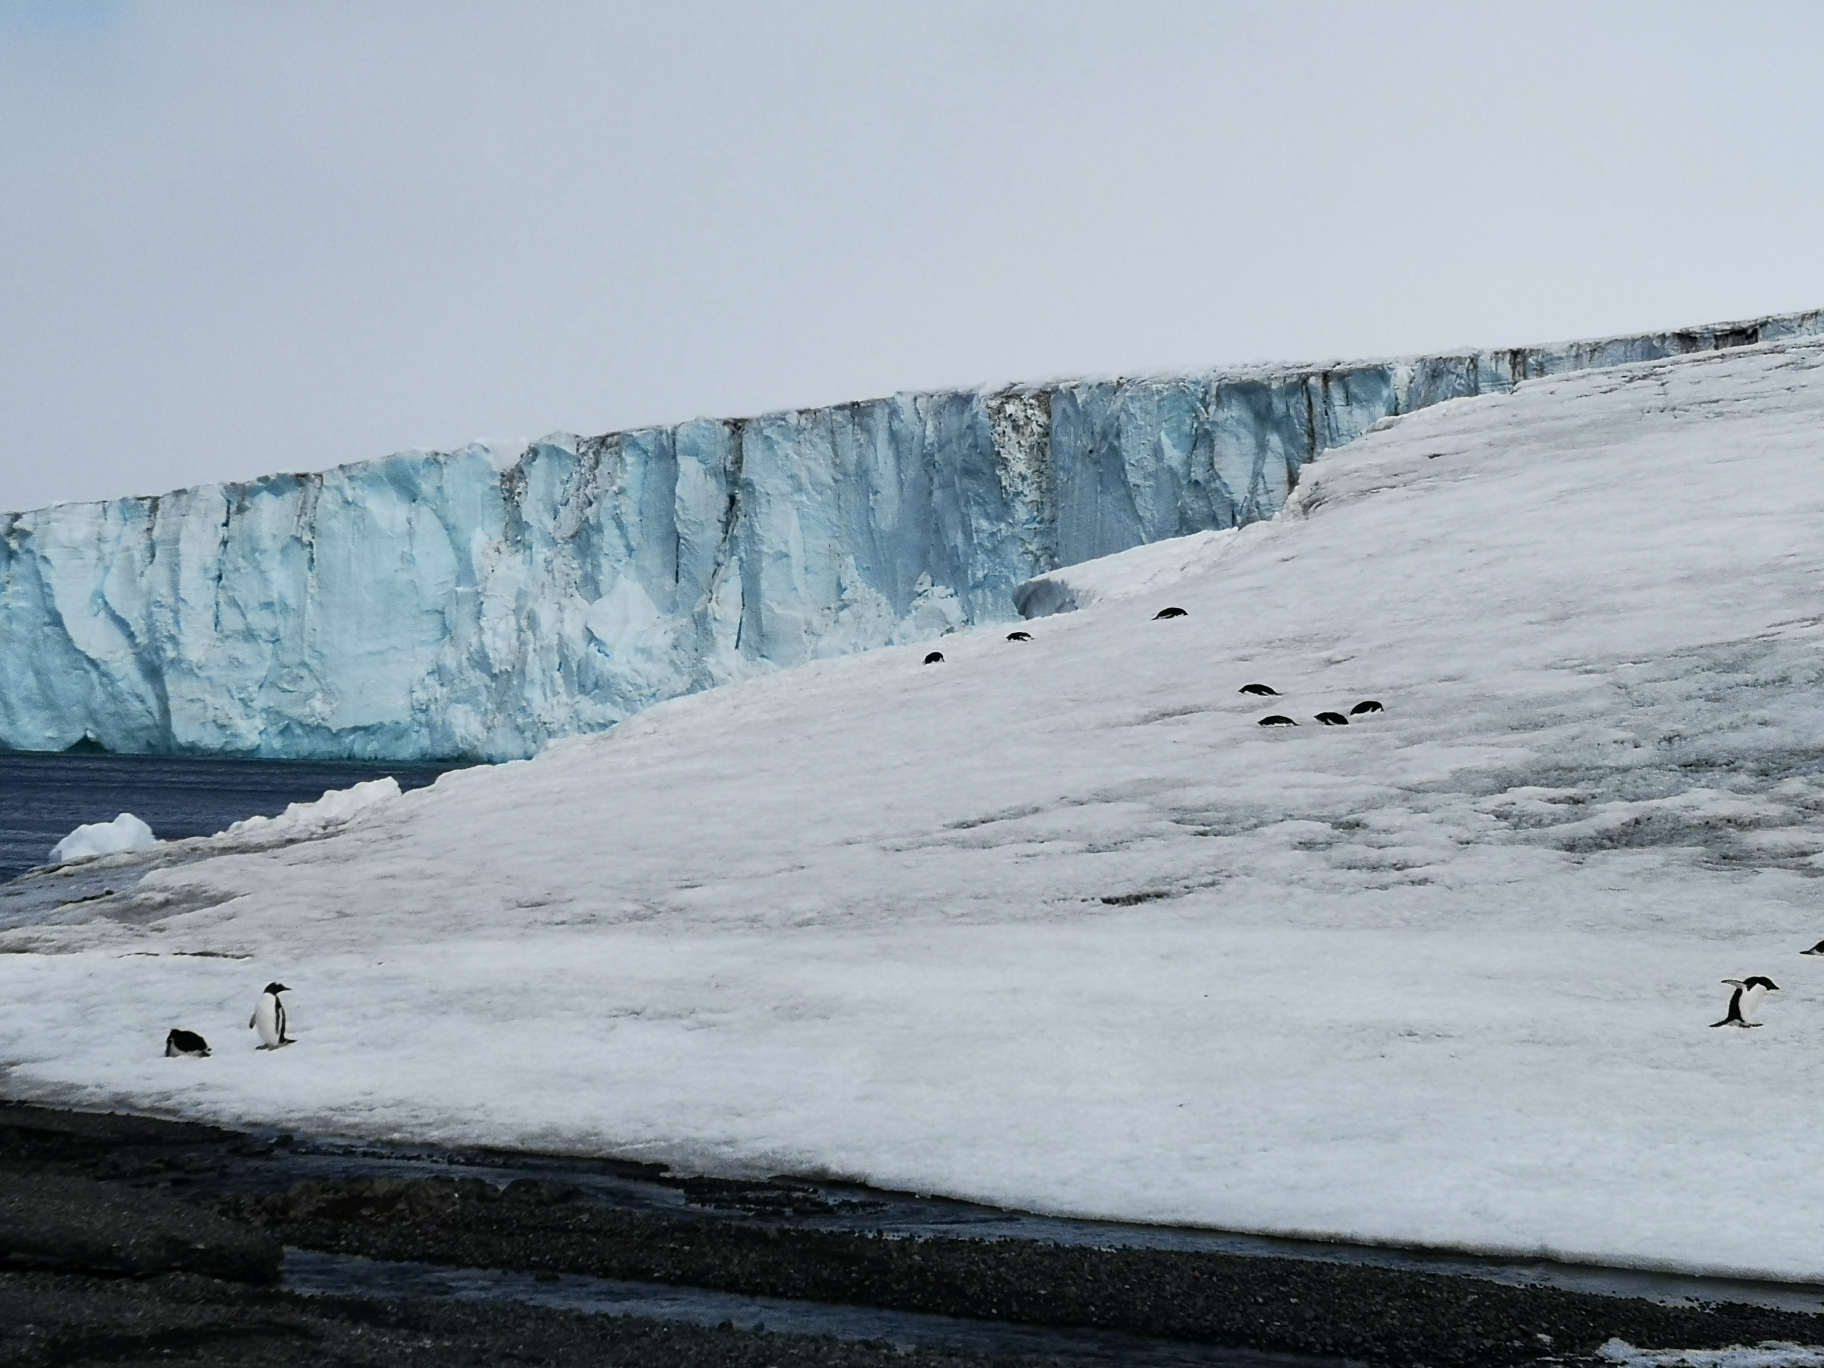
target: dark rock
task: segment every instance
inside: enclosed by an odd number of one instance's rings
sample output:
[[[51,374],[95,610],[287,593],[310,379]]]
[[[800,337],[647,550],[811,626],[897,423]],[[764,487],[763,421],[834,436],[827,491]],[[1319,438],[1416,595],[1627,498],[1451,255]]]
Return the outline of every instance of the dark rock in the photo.
[[[243,1282],[275,1282],[283,1254],[277,1240],[247,1226],[152,1191],[70,1177],[0,1170],[0,1265],[140,1276],[178,1271]]]

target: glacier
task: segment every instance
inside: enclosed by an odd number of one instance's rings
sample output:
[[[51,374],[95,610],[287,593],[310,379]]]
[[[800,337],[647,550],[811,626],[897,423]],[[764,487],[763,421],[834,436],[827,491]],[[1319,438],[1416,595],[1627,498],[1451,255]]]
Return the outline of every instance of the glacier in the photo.
[[[0,747],[47,752],[91,741],[116,752],[334,759],[525,758],[553,738],[602,730],[655,703],[756,673],[1018,616],[1018,587],[1059,568],[1171,537],[1249,524],[1276,514],[1310,462],[1393,416],[1570,372],[1824,332],[1824,310],[1663,333],[1402,359],[914,394],[740,420],[706,420],[587,438],[554,434],[503,460],[490,448],[405,453],[327,470],[0,516]]]
[[[532,761],[462,768],[406,793],[338,794],[282,820],[23,876],[0,917],[0,1070],[8,1096],[314,1135],[609,1156],[723,1176],[816,1175],[1054,1214],[1824,1284],[1824,1185],[1817,1181],[1824,1051],[1824,881],[1824,541],[1824,336],[1582,372],[1402,415],[1308,469],[1280,517],[1151,544],[1051,573],[1076,610],[1035,621],[1021,644],[998,622],[956,631],[931,669],[919,644],[809,662],[660,703],[604,733],[554,740]],[[244,1023],[264,983],[289,983],[294,1049],[259,1052]],[[1778,982],[1755,1031],[1715,1030],[1735,977]],[[164,1058],[164,1032],[179,1023],[225,1044],[205,1063]],[[1330,728],[1315,717],[1366,698],[1385,709]]]

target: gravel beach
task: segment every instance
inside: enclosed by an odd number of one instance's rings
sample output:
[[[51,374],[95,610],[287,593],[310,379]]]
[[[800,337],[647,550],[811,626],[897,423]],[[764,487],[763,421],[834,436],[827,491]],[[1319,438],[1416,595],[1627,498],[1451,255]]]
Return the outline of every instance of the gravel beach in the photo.
[[[277,1284],[279,1246],[433,1264],[577,1274],[1042,1326],[1076,1327],[1318,1360],[1491,1367],[1587,1361],[1612,1337],[1643,1348],[1703,1348],[1770,1341],[1824,1343],[1824,1317],[1743,1305],[1673,1305],[1453,1276],[1303,1259],[1001,1240],[900,1237],[699,1215],[622,1211],[591,1202],[573,1185],[528,1177],[502,1187],[479,1178],[347,1175],[262,1189],[245,1175],[270,1143],[220,1128],[4,1103],[0,1114],[0,1363],[402,1363],[851,1364],[983,1361],[874,1343],[596,1315],[528,1306],[296,1296]]]

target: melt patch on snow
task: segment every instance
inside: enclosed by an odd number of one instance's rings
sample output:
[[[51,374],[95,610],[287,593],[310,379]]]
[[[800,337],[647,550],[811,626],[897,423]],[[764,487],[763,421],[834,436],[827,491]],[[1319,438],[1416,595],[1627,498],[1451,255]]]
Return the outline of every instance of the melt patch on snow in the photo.
[[[123,812],[110,822],[81,825],[60,840],[50,853],[50,864],[60,864],[107,855],[150,849],[160,843],[151,828],[134,814]]]

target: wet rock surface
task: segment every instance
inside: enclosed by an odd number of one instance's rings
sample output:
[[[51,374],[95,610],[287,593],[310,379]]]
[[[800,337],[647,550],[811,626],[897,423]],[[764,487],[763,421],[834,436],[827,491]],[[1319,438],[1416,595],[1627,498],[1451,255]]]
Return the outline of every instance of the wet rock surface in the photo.
[[[800,1182],[679,1179],[673,1211],[617,1209],[552,1178],[412,1177],[395,1172],[296,1181],[283,1162],[291,1137],[257,1138],[209,1127],[0,1103],[0,1191],[43,1193],[45,1220],[60,1200],[88,1202],[59,1236],[71,1251],[97,1212],[212,1232],[218,1248],[244,1250],[249,1263],[201,1267],[212,1275],[248,1276],[276,1245],[454,1267],[527,1269],[975,1319],[1125,1332],[1160,1340],[1305,1356],[1307,1361],[1468,1367],[1587,1361],[1613,1336],[1640,1347],[1698,1348],[1776,1340],[1824,1343],[1824,1316],[1742,1305],[1668,1304],[1383,1267],[1196,1251],[882,1234],[787,1224],[791,1214],[832,1206],[827,1192]],[[199,1273],[152,1258],[133,1264],[87,1255],[55,1264],[57,1270],[0,1271],[0,1363],[541,1363],[671,1364],[963,1363],[965,1358],[924,1350],[911,1358],[880,1344],[764,1332],[721,1330],[528,1306],[303,1296]]]
[[[283,1254],[279,1241],[247,1225],[158,1193],[88,1179],[0,1170],[0,1268],[29,1267],[136,1276],[185,1271],[252,1283],[277,1283]]]
[[[1824,1342],[1824,1317],[1735,1305],[1699,1307],[1496,1284],[1476,1279],[1309,1261],[1161,1250],[1070,1247],[1028,1241],[888,1238],[848,1232],[750,1227],[607,1210],[576,1202],[528,1202],[474,1180],[401,1181],[388,1179],[299,1184],[286,1193],[233,1198],[223,1209],[264,1225],[290,1245],[377,1258],[530,1269],[708,1287],[757,1295],[879,1306],[941,1315],[1123,1331],[1146,1336],[1387,1364],[1511,1365],[1588,1356],[1613,1336],[1640,1346],[1715,1347],[1766,1340]]]
[[[156,1364],[201,1367],[258,1364],[263,1368],[371,1368],[424,1364],[445,1368],[491,1365],[615,1365],[619,1368],[801,1368],[947,1368],[980,1360],[833,1340],[509,1306],[310,1298],[183,1274],[140,1280],[33,1273],[0,1275],[0,1363],[19,1366]]]

